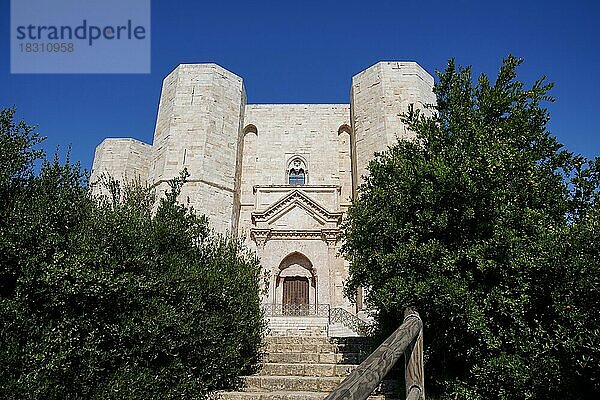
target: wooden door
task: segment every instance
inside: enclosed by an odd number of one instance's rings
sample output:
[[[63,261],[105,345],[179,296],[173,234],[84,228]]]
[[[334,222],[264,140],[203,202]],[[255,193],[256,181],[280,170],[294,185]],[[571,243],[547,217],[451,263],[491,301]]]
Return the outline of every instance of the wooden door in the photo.
[[[308,313],[309,295],[309,283],[308,278],[302,277],[285,277],[283,284],[283,306],[284,314],[291,315],[305,315]]]

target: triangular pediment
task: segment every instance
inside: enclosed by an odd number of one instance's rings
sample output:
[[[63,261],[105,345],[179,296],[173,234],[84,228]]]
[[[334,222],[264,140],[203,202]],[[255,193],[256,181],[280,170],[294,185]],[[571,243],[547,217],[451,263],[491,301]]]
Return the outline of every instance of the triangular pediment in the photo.
[[[309,225],[315,228],[319,228],[328,223],[340,224],[342,213],[336,212],[330,212],[324,207],[299,190],[295,190],[273,204],[265,210],[261,212],[252,212],[252,218],[254,223],[263,222],[277,226],[285,224],[291,228],[301,222]]]
[[[323,220],[303,207],[297,204],[293,204],[288,208],[284,212],[269,220],[269,226],[275,229],[321,229],[325,223]]]

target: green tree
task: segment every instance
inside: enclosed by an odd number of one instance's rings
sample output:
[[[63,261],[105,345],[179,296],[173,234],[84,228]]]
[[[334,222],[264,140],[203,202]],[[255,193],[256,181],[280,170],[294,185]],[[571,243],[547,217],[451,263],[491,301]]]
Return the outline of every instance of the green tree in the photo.
[[[458,67],[452,59],[434,87],[438,105],[429,106],[429,113],[405,115],[405,121],[417,137],[412,141],[402,141],[377,156],[369,165],[370,175],[360,189],[360,195],[349,210],[344,229],[343,254],[351,261],[348,294],[360,286],[368,288],[367,302],[375,311],[382,333],[398,326],[405,306],[415,305],[424,319],[426,344],[426,371],[431,394],[450,399],[460,398],[475,399],[596,398],[600,392],[597,371],[600,341],[597,326],[599,303],[598,217],[596,165],[566,152],[546,128],[550,117],[542,103],[553,100],[547,93],[553,87],[542,78],[529,87],[516,79],[516,68],[522,61],[508,56],[493,83],[483,74],[473,83],[470,68]]]
[[[33,165],[43,154],[34,148],[40,141],[33,128],[22,122],[13,123],[14,110],[6,110],[1,113],[0,160],[3,164],[0,186],[0,335],[0,397],[10,399],[112,398],[116,399],[199,398],[213,390],[235,386],[239,375],[250,373],[257,362],[264,325],[259,302],[260,267],[256,257],[246,249],[238,239],[211,233],[205,218],[175,201],[186,175],[171,181],[171,188],[154,213],[152,191],[139,185],[124,187],[107,178],[108,197],[94,198],[88,189],[85,175],[76,163],[42,159],[38,174]]]

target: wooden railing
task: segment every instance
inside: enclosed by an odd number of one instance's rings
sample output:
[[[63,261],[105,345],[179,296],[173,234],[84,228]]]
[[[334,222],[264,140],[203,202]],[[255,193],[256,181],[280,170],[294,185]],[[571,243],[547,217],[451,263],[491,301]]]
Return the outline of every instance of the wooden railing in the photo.
[[[364,400],[370,396],[402,356],[404,353],[405,359],[406,400],[425,400],[423,360],[423,325],[419,313],[407,307],[402,325],[391,335],[363,362],[344,379],[336,389],[325,398],[325,400]]]

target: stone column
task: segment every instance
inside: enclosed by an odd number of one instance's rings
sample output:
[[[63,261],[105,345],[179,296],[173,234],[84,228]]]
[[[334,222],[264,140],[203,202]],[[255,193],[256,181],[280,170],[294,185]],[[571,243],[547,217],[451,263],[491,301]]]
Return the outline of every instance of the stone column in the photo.
[[[326,298],[327,296],[327,302],[331,307],[335,307],[336,297],[336,290],[335,286],[336,274],[336,263],[337,259],[336,254],[336,246],[338,230],[332,229],[327,230],[323,230],[322,236],[327,245],[327,273],[323,280],[323,287],[327,289]]]
[[[268,239],[269,233],[269,229],[252,229],[251,232],[251,237],[255,242],[257,246],[257,255],[261,263],[262,269],[270,272],[269,281],[269,287],[263,297],[263,302],[270,303],[274,303],[275,295],[275,283],[276,275],[274,271],[263,264],[264,248]],[[261,279],[261,290],[265,289],[263,281]]]

